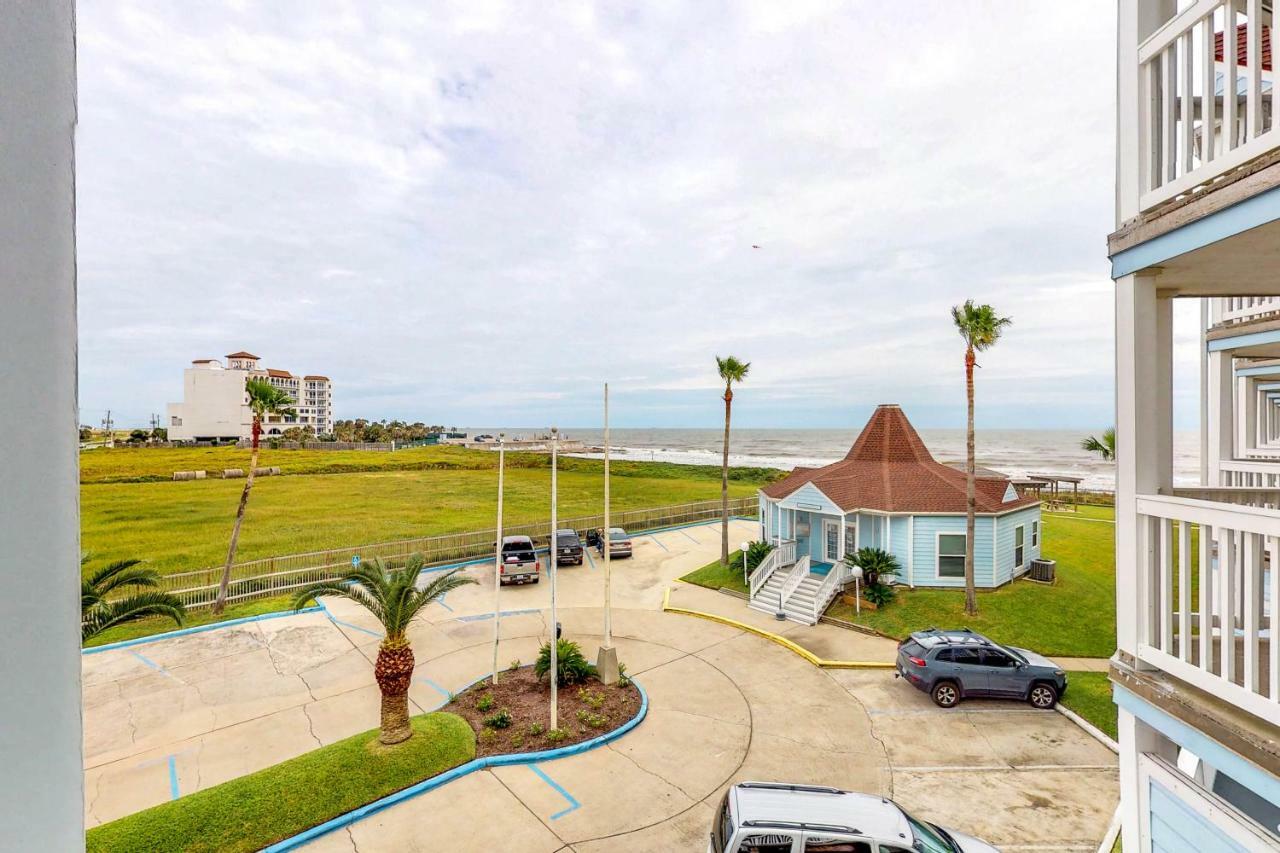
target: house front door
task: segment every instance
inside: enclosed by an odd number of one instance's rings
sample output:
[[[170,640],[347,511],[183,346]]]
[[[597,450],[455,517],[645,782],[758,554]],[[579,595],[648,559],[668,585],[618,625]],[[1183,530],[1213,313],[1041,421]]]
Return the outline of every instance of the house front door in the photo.
[[[824,519],[823,524],[823,539],[824,547],[823,556],[825,561],[833,563],[837,562],[839,558],[839,549],[840,525],[838,520]]]

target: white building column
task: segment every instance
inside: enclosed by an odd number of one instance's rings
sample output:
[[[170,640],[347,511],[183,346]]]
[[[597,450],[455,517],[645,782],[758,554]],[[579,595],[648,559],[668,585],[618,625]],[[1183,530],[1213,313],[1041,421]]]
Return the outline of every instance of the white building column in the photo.
[[[1237,440],[1237,445],[1240,449],[1240,455],[1245,458],[1248,450],[1257,446],[1256,433],[1257,409],[1257,398],[1259,393],[1256,388],[1258,383],[1251,377],[1238,377],[1238,403],[1239,409],[1237,413],[1239,425]]]
[[[0,32],[0,74],[5,94],[0,99],[0,290],[0,335],[8,361],[0,371],[0,436],[0,465],[7,483],[0,493],[0,577],[10,593],[0,597],[0,847],[9,850],[82,850],[84,813],[80,675],[77,355],[74,166],[76,103],[74,4],[71,0],[33,0],[6,4]]]
[[[1224,352],[1208,352],[1208,359],[1206,404],[1208,408],[1206,452],[1208,473],[1208,485],[1214,487],[1222,485],[1221,462],[1234,459],[1232,425],[1234,379],[1231,354]]]

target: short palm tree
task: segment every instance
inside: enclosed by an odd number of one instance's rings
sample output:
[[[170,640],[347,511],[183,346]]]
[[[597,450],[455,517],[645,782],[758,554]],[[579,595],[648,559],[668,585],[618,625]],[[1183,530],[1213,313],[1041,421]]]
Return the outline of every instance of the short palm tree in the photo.
[[[376,658],[374,674],[381,693],[380,743],[389,745],[402,742],[412,736],[408,706],[408,691],[415,665],[414,655],[406,635],[410,623],[429,604],[456,588],[477,581],[460,575],[457,569],[438,575],[420,589],[417,584],[422,562],[420,555],[414,555],[403,568],[389,570],[381,559],[360,562],[341,577],[313,584],[297,593],[293,602],[294,610],[300,609],[319,596],[331,596],[347,598],[369,611],[382,625],[385,633]]]
[[[111,563],[96,570],[86,578],[82,578],[82,643],[114,626],[154,616],[168,617],[180,626],[185,616],[185,609],[181,601],[173,595],[153,589],[159,585],[159,575],[155,571],[139,567],[140,561],[135,558]],[[111,593],[132,588],[146,590],[111,599],[107,598]],[[80,562],[83,567],[90,560],[87,554]]]
[[[990,305],[976,305],[971,298],[961,306],[954,306],[951,310],[953,320],[966,345],[965,360],[967,400],[966,531],[965,581],[965,612],[969,615],[977,615],[977,605],[974,572],[974,549],[976,502],[975,471],[974,388],[974,368],[976,364],[976,352],[986,351],[997,342],[1003,330],[1013,323],[1011,318],[998,316]]]
[[[228,595],[232,567],[235,558],[240,532],[259,459],[262,418],[268,414],[292,415],[293,411],[288,405],[294,401],[286,392],[261,379],[249,379],[246,383],[246,393],[252,414],[251,439],[251,459],[245,483],[238,507],[227,557],[216,598],[212,610],[215,615],[221,614],[225,608]]]
[[[729,548],[728,525],[729,520],[728,503],[728,471],[731,411],[733,396],[732,386],[745,380],[750,368],[750,363],[744,363],[732,356],[723,358],[716,356],[717,367],[720,378],[726,383],[723,398],[725,405],[725,418],[722,465],[722,545],[721,564],[727,566],[729,558]]]
[[[1081,447],[1086,451],[1097,454],[1105,461],[1114,461],[1115,457],[1116,437],[1116,431],[1113,426],[1103,431],[1101,439],[1091,436],[1081,440]]]

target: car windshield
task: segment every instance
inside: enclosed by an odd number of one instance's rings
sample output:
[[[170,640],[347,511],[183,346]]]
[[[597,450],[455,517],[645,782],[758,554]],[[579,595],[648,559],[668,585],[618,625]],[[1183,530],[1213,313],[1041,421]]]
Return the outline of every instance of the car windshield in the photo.
[[[924,853],[957,853],[958,848],[953,845],[946,835],[930,824],[915,818],[904,812],[913,832],[916,843],[916,849]]]
[[[559,545],[564,546],[576,545],[580,544],[579,539],[575,534],[560,533],[557,540]]]
[[[611,540],[615,540],[628,538],[626,532],[621,528],[611,528],[609,531],[609,536]]]
[[[517,540],[503,543],[502,549],[504,553],[508,552],[527,551],[532,550],[532,543],[526,540]]]
[[[1015,649],[1011,647],[1000,646],[999,648],[1014,658],[1017,662],[1025,664],[1029,662],[1028,661],[1025,656]]]

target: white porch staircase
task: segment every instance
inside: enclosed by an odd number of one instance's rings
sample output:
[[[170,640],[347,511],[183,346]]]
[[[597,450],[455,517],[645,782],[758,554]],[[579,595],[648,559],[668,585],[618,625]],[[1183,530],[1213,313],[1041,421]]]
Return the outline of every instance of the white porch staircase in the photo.
[[[796,557],[794,541],[782,541],[751,574],[749,585],[749,608],[775,616],[780,612],[790,621],[808,625],[815,624],[843,585],[848,571],[842,562],[837,562],[826,575],[811,573],[809,556]]]
[[[815,597],[825,578],[814,574],[809,574],[783,602],[782,611],[790,621],[813,626],[817,621],[814,615]],[[771,615],[777,615],[779,596],[788,577],[787,570],[779,570],[774,573],[766,584],[748,604],[751,609]],[[829,600],[822,605],[824,610]]]

